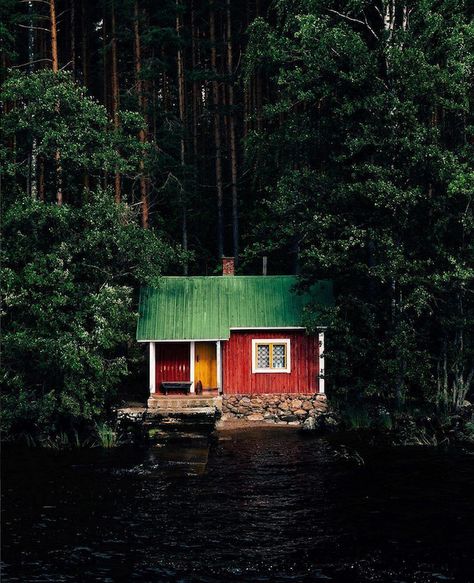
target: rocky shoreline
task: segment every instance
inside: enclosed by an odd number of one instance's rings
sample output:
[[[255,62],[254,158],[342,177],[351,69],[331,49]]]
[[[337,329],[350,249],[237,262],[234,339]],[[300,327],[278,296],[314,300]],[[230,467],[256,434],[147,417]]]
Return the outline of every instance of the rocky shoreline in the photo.
[[[246,420],[250,422],[263,422],[275,424],[294,425],[303,425],[307,420],[327,413],[328,407],[326,395],[322,394],[285,394],[231,395],[224,395],[222,405],[222,420],[233,419]]]
[[[183,411],[170,414],[140,406],[122,408],[117,411],[115,428],[123,443],[144,440],[159,441],[164,433],[188,431],[205,431],[236,429],[242,430],[259,427],[291,428],[321,435],[331,435],[332,439],[365,444],[371,446],[432,446],[455,445],[474,447],[474,407],[467,403],[459,412],[449,415],[423,414],[415,412],[390,412],[384,408],[382,417],[380,407],[365,410],[364,424],[356,424],[357,417],[351,416],[347,412],[328,405],[325,395],[266,394],[262,395],[225,395],[214,414],[208,415],[197,409],[192,415]]]

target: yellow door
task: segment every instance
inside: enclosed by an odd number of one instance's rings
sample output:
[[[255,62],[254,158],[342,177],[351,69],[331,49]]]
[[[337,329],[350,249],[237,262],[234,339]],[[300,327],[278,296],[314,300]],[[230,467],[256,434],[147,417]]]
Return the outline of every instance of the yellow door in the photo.
[[[217,386],[217,371],[216,348],[216,342],[196,342],[195,347],[195,359],[194,378],[195,388],[200,380],[203,389],[216,388]]]

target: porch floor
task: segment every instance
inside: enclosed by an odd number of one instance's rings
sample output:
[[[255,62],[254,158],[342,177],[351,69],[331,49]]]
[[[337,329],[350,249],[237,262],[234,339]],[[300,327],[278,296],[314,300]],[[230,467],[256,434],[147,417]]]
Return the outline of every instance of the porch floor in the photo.
[[[196,412],[200,410],[212,411],[221,410],[222,406],[222,398],[218,396],[194,395],[196,394],[186,395],[181,394],[175,395],[167,395],[157,394],[149,397],[148,402],[148,409],[151,410],[163,412]]]
[[[188,399],[217,398],[221,396],[215,391],[210,391],[208,392],[204,391],[200,394],[192,393],[168,393],[167,395],[163,393],[154,393],[150,395],[149,399],[166,399],[170,398],[175,399]]]

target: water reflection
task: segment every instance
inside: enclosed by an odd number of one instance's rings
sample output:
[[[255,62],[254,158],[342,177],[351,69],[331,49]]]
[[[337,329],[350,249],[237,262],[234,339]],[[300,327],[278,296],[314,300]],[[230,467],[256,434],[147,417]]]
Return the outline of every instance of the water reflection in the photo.
[[[169,476],[173,476],[178,477],[182,475],[202,475],[206,470],[209,455],[210,439],[207,435],[197,435],[190,438],[181,440],[177,439],[162,446],[155,446],[150,448],[149,453],[148,462],[163,471]]]
[[[190,435],[150,449],[96,450],[61,452],[4,449],[3,559],[5,563],[2,581],[181,581],[185,582],[250,581],[345,581],[349,582],[388,581],[473,581],[474,564],[472,549],[474,514],[474,467],[472,456],[426,449],[361,452],[366,464],[360,466],[342,458],[335,447],[321,438],[303,438],[298,432],[271,429],[224,433],[216,440],[200,435]]]

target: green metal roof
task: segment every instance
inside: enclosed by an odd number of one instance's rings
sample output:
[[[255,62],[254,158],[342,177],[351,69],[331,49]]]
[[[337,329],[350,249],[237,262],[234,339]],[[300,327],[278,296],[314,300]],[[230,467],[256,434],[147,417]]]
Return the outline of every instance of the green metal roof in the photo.
[[[140,292],[139,313],[137,332],[137,341],[166,340],[216,340],[229,338],[231,328],[280,328],[301,326],[303,309],[310,299],[324,305],[332,305],[332,282],[325,280],[318,281],[311,289],[310,294],[298,295],[292,290],[297,281],[295,276],[197,276],[195,277],[163,277],[158,288],[143,287]]]

